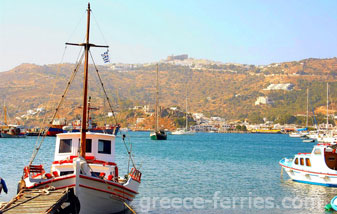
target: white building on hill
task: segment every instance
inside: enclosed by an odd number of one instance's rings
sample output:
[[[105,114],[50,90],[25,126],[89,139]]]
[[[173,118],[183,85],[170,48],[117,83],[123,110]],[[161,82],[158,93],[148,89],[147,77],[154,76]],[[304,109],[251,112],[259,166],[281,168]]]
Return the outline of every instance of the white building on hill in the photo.
[[[293,89],[294,87],[295,86],[291,83],[288,83],[284,84],[271,84],[265,89],[263,90],[284,90],[289,91]]]
[[[263,104],[267,105],[272,104],[272,102],[268,97],[264,97],[260,96],[260,98],[259,96],[255,102],[255,105],[259,105]]]

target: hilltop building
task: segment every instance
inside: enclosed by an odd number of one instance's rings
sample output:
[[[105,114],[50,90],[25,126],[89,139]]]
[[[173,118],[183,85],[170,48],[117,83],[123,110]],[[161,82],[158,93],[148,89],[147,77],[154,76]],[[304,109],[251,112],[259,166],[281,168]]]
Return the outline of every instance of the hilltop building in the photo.
[[[264,97],[260,96],[260,98],[259,96],[255,102],[255,105],[259,105],[263,104],[267,105],[272,104],[272,102],[268,97]]]
[[[183,54],[181,55],[172,55],[167,57],[167,61],[181,60],[182,61],[188,59],[188,55],[187,54]]]
[[[262,90],[282,90],[291,91],[294,87],[295,86],[291,83],[288,83],[284,84],[271,84],[265,89]]]

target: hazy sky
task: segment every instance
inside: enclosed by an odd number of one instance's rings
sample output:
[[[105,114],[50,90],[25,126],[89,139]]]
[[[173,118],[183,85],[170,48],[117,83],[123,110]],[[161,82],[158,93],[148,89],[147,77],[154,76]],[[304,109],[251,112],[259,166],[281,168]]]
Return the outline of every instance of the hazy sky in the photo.
[[[337,1],[333,0],[246,0],[235,0],[229,1],[217,0],[92,0],[91,5],[93,12],[91,39],[95,44],[110,44],[110,51],[111,62],[123,62],[128,63],[151,62],[166,58],[167,55],[188,53],[192,58],[204,58],[219,61],[252,64],[268,64],[274,62],[292,61],[311,57],[318,58],[328,58],[337,56]],[[0,71],[8,70],[22,63],[50,64],[61,62],[65,42],[83,42],[86,18],[85,13],[88,1],[78,0],[57,0],[53,1],[41,0],[0,0]],[[77,47],[68,47],[64,62],[74,62],[78,51]],[[98,54],[104,53],[105,49],[95,49],[96,61],[101,64],[102,60]]]

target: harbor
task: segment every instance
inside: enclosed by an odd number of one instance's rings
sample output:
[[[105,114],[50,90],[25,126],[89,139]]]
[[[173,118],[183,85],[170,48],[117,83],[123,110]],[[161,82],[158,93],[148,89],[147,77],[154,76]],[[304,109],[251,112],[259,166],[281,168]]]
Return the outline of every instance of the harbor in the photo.
[[[324,206],[336,195],[335,188],[304,184],[291,181],[284,172],[283,179],[280,178],[281,168],[278,163],[283,157],[291,157],[295,154],[302,152],[311,152],[313,144],[303,143],[299,138],[291,138],[286,135],[265,134],[261,135],[251,134],[196,133],[195,135],[172,135],[164,142],[157,142],[149,140],[149,132],[127,132],[128,137],[133,143],[134,156],[142,164],[143,182],[139,189],[141,193],[131,205],[136,213],[203,213],[207,212],[216,213],[247,213],[247,209],[252,213],[325,213]],[[24,139],[0,139],[2,163],[0,167],[1,176],[6,180],[9,192],[6,196],[3,192],[0,196],[0,201],[8,201],[16,195],[17,183],[20,179],[20,172],[26,164],[24,160],[29,159],[31,149],[35,143],[36,137],[28,137]],[[206,200],[213,200],[214,196],[219,190],[218,197],[235,199],[234,207],[226,202],[224,207],[220,207],[220,198],[216,207],[211,203],[206,203],[202,206],[193,207],[193,201],[189,201],[186,207],[160,206],[159,201],[153,201],[153,197],[165,198],[169,201],[187,198],[196,198],[200,197]],[[50,169],[55,145],[55,138],[49,136],[41,148],[41,155],[37,155],[37,161],[44,164],[46,169]],[[120,162],[128,161],[128,157],[124,150],[124,146],[121,137],[116,137],[116,159]],[[266,198],[273,197],[273,207],[268,204],[263,204],[263,208],[251,205],[249,210],[248,197],[252,199],[259,197]],[[127,166],[123,165],[119,170],[122,177],[127,173]],[[239,197],[247,197],[241,206]],[[314,204],[305,204],[305,200],[312,200]],[[4,163],[12,163],[10,167]],[[283,207],[282,200],[286,201]],[[161,170],[165,168],[170,170]],[[23,149],[17,150],[18,147]]]
[[[186,214],[224,213],[237,214],[324,214],[337,212],[337,73],[336,40],[328,35],[337,35],[337,29],[331,27],[337,19],[335,10],[337,2],[312,2],[304,5],[296,2],[283,2],[215,1],[181,2],[174,0],[170,2],[104,1],[89,2],[60,0],[56,2],[3,0],[0,26],[4,33],[0,42],[0,55],[3,60],[0,69],[0,214]]]

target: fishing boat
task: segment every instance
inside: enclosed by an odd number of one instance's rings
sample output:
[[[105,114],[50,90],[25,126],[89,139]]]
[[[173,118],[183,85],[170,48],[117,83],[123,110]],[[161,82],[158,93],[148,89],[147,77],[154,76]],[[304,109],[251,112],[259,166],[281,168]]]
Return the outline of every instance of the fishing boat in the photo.
[[[336,144],[323,143],[319,143],[313,147],[311,153],[297,153],[293,159],[283,158],[279,163],[293,181],[310,184],[321,185],[331,187],[337,187],[337,154],[336,150],[337,146]]]
[[[50,127],[49,127],[47,132],[47,136],[55,136],[60,133],[63,133],[63,128],[66,124],[66,122],[65,118],[60,118],[62,119],[54,119]]]
[[[0,137],[3,138],[22,138],[26,137],[25,133],[26,131],[24,127],[25,126],[18,125],[14,125],[8,124],[7,119],[7,108],[5,104],[4,105],[3,109],[4,111],[4,125],[3,123],[0,127]]]
[[[159,114],[158,110],[159,96],[159,72],[158,65],[157,63],[156,76],[156,97],[155,114],[155,129],[154,131],[150,133],[150,139],[153,140],[167,140],[167,134],[164,130],[159,128],[159,119],[158,121]]]
[[[18,184],[19,189],[45,188],[51,186],[55,187],[56,189],[73,188],[76,195],[80,203],[80,214],[102,214],[122,212],[126,209],[132,209],[129,205],[134,199],[138,193],[138,189],[140,185],[142,173],[137,168],[132,157],[131,150],[126,144],[123,136],[123,141],[133,167],[126,175],[120,175],[116,161],[115,150],[115,135],[102,133],[96,133],[88,131],[87,120],[88,75],[88,63],[90,51],[89,47],[104,47],[108,48],[108,46],[96,45],[89,43],[90,15],[91,13],[90,4],[88,4],[87,15],[87,30],[85,42],[80,44],[66,43],[68,45],[84,46],[84,53],[76,66],[73,74],[75,75],[85,55],[85,59],[84,66],[83,101],[82,115],[81,132],[60,133],[56,135],[55,153],[50,172],[46,172],[43,165],[33,163],[43,141],[37,144],[35,148],[31,159],[28,166],[24,167],[22,179]],[[67,91],[68,84],[64,93],[53,116],[51,121],[53,121],[62,103]],[[105,90],[99,73],[97,72],[103,90],[110,107],[111,106]],[[96,69],[95,63],[93,62]]]
[[[92,119],[90,114],[91,110],[97,110],[100,108],[92,107],[91,106],[91,98],[89,95],[88,108],[87,114],[88,116],[88,122],[87,127],[88,125],[88,131],[98,133],[103,133],[117,135],[120,128],[120,125],[116,123],[116,125],[113,125],[107,124],[104,126],[97,126],[97,124],[92,122]],[[62,127],[62,133],[71,132],[80,132],[81,128],[81,122],[80,120],[76,120],[69,125],[65,126]],[[113,115],[114,119],[116,120],[114,113]]]
[[[1,136],[1,138],[24,138],[26,137],[25,128],[23,126],[19,125],[7,125],[7,127],[2,129],[0,134]]]

